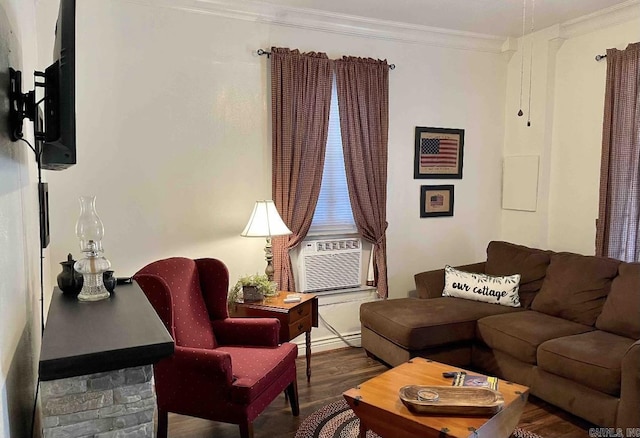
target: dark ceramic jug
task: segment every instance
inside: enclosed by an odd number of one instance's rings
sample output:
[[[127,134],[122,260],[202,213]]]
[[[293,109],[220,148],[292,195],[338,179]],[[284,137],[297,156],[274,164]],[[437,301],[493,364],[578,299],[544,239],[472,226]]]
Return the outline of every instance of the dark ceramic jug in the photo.
[[[113,276],[114,272],[114,271],[110,270],[103,272],[103,282],[105,287],[109,292],[113,292],[115,288],[117,283],[117,279]]]
[[[72,255],[68,253],[68,257],[67,261],[61,262],[62,268],[62,272],[57,277],[57,283],[62,292],[70,295],[77,296],[83,285],[83,278],[81,274],[74,270],[75,259],[73,261]]]

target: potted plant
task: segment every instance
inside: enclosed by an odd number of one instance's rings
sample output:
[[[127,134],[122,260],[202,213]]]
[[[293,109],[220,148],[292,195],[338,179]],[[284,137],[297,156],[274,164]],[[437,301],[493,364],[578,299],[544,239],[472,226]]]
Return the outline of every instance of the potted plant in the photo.
[[[269,280],[267,276],[263,274],[254,274],[240,277],[235,285],[229,292],[229,302],[237,302],[242,301],[246,302],[251,301],[260,301],[265,297],[277,295],[277,286],[275,282]]]

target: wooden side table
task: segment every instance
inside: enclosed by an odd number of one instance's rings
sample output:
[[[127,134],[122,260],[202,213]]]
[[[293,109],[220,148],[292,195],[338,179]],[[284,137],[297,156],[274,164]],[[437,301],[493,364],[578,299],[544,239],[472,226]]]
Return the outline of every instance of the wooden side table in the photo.
[[[246,303],[234,303],[230,308],[231,317],[264,317],[277,318],[280,322],[280,342],[288,342],[295,338],[304,332],[306,345],[306,368],[307,380],[310,381],[311,373],[310,365],[311,345],[311,327],[318,327],[318,300],[316,295],[308,293],[300,293],[301,301],[292,303],[284,303],[284,298],[293,292],[280,291],[277,296],[271,297],[266,297],[262,301]]]

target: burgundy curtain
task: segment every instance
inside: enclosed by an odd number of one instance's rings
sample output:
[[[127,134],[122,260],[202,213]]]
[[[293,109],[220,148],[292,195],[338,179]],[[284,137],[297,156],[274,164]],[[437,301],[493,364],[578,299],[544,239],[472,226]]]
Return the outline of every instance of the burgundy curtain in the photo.
[[[640,72],[640,43],[629,44],[625,51],[614,49],[607,50],[607,71],[603,130],[599,212],[596,235],[596,254],[626,261],[640,261],[640,103],[639,94]]]
[[[328,128],[331,93],[331,66],[325,53],[303,53],[285,48],[271,48],[272,120],[272,190],[274,202],[284,222],[294,234],[287,236],[274,237],[272,242],[274,255],[274,279],[282,290],[295,290],[294,277],[288,251],[298,245],[306,235],[312,221],[321,185]]]
[[[388,77],[389,67],[386,61],[348,57],[344,57],[340,60],[334,61],[338,96],[341,129],[347,182],[353,215],[359,233],[367,240],[373,243],[375,280],[379,297],[386,298],[388,294],[386,252],[386,200],[387,168],[388,112]]]

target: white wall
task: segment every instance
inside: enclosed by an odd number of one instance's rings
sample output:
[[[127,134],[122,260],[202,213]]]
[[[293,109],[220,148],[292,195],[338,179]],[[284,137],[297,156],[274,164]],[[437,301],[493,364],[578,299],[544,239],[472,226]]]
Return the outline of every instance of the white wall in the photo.
[[[402,297],[415,288],[413,274],[431,269],[442,268],[445,263],[454,264],[469,263],[484,259],[487,242],[499,236],[500,214],[501,149],[504,126],[505,61],[500,54],[444,49],[414,45],[398,46],[391,51],[389,57],[399,67],[390,74],[390,114],[387,215],[389,227],[387,232],[390,297]],[[416,126],[459,128],[465,129],[463,178],[459,180],[413,180],[414,130]],[[455,197],[454,217],[419,218],[419,201],[420,185],[453,184]]]
[[[0,437],[28,436],[30,427],[40,342],[40,298],[38,208],[36,168],[34,155],[24,143],[13,143],[9,140],[6,125],[8,106],[7,94],[9,81],[7,68],[10,66],[23,71],[24,90],[33,89],[33,71],[36,65],[35,4],[33,0],[0,0],[0,67],[2,71],[0,117],[3,121],[0,131]],[[26,139],[33,140],[31,123],[25,123]]]
[[[530,212],[511,210],[503,210],[501,235],[503,240],[520,243],[535,247],[543,247],[547,246],[548,224],[548,196],[550,188],[549,172],[551,161],[551,134],[553,127],[553,98],[555,87],[555,77],[547,72],[553,72],[558,42],[558,28],[554,27],[536,33],[518,41],[518,50],[512,57],[508,66],[507,95],[505,121],[504,156],[536,155],[540,157],[537,208],[535,212]],[[531,87],[531,108],[529,112],[529,67],[533,47],[533,65]],[[524,70],[522,92],[522,105],[520,101],[521,77],[523,50],[524,48]],[[516,116],[520,108],[525,114],[521,117]],[[531,126],[526,125],[530,118]]]
[[[495,51],[461,50],[392,39],[347,35],[333,31],[321,31],[155,6],[150,2],[115,1],[79,1],[77,87],[78,165],[59,173],[49,172],[51,208],[52,259],[62,261],[70,251],[79,258],[74,228],[78,213],[77,197],[83,193],[96,193],[98,211],[105,225],[105,256],[111,260],[117,275],[132,275],[146,263],[167,256],[218,257],[229,266],[232,282],[240,275],[264,270],[263,240],[239,237],[256,199],[271,198],[270,87],[267,58],[255,55],[256,49],[274,45],[326,52],[333,58],[346,54],[388,59],[398,67],[390,73],[390,104],[388,210],[388,251],[391,297],[405,296],[414,287],[413,274],[448,263],[471,262],[482,258],[488,241],[500,235],[500,172],[504,125],[505,60]],[[460,180],[413,180],[414,126],[463,127],[466,131],[464,179]],[[453,183],[456,187],[456,205],[454,218],[419,219],[420,184]]]
[[[595,254],[595,223],[598,213],[598,198],[606,61],[595,62],[595,55],[604,54],[607,48],[624,49],[628,43],[640,41],[640,8],[636,5],[544,29],[519,41],[519,48],[510,61],[508,67],[504,155],[540,155],[540,161],[537,212],[502,210],[501,239],[538,247],[589,254]],[[533,58],[531,127],[526,126],[528,98],[530,51],[532,41],[534,50]],[[521,64],[523,49],[525,54],[523,103],[524,117],[516,117],[519,105]]]
[[[556,75],[557,89],[555,100],[555,115],[551,177],[549,247],[586,254],[595,254],[595,223],[598,213],[602,130],[606,73],[607,67],[605,60],[598,62],[594,60],[595,54],[604,54],[608,48],[624,49],[629,43],[640,41],[640,17],[622,24],[598,29],[594,32],[567,40],[558,51]]]

